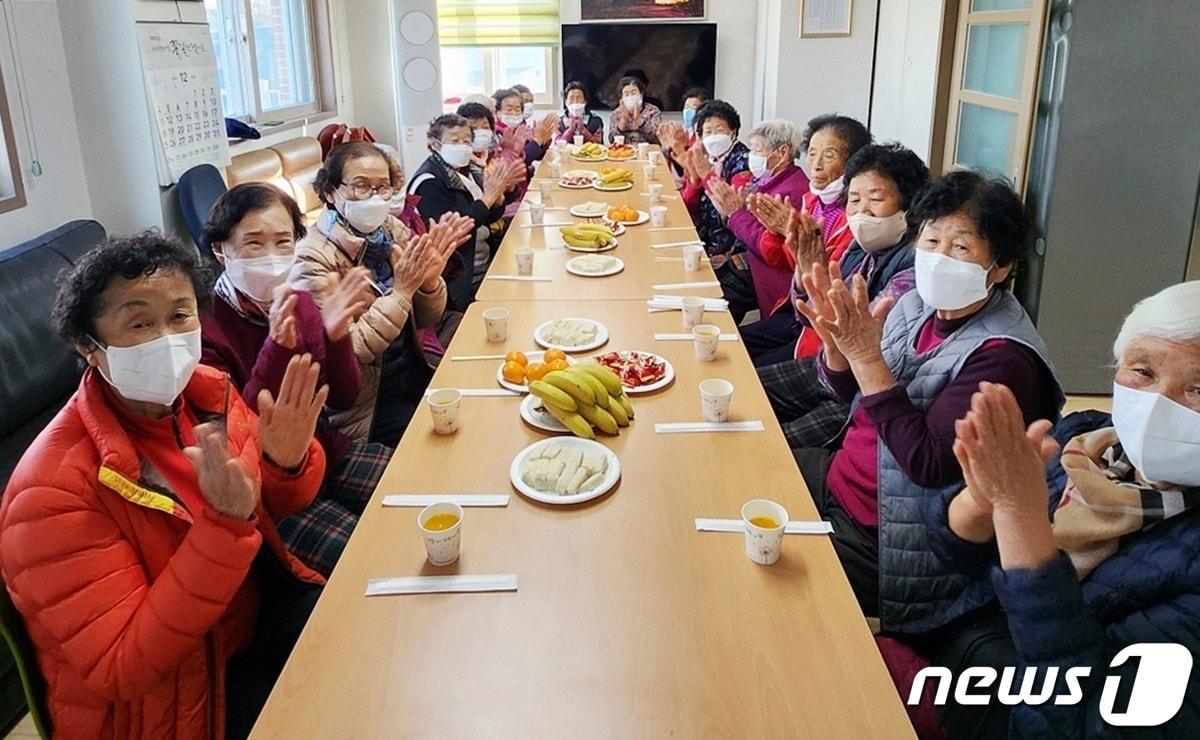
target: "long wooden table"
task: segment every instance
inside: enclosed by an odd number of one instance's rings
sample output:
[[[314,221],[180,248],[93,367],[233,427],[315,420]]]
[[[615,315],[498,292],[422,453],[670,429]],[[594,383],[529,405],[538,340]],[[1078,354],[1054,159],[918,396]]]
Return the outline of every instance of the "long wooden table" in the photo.
[[[636,420],[616,438],[601,438],[621,459],[622,479],[614,491],[588,504],[558,508],[523,499],[509,485],[509,463],[523,447],[545,437],[520,421],[517,398],[463,398],[461,431],[450,437],[434,436],[428,411],[418,411],[256,725],[254,737],[912,737],[912,730],[827,537],[788,536],[779,563],[765,568],[747,559],[741,534],[696,533],[694,517],[738,517],[742,502],[763,495],[783,502],[794,519],[815,519],[814,507],[741,342],[722,342],[717,362],[697,363],[688,342],[654,341],[655,332],[681,332],[679,312],[647,313],[644,294],[628,298],[481,300],[470,308],[433,380],[433,387],[494,388],[497,361],[453,361],[452,357],[534,348],[532,330],[543,321],[566,316],[594,317],[611,330],[607,349],[645,349],[664,355],[678,372],[673,385],[653,395],[634,397]],[[461,561],[442,569],[427,564],[413,509],[382,508],[381,498],[388,493],[513,493],[508,508],[466,510]],[[363,589],[370,578],[451,573],[517,573],[517,592],[365,598]],[[734,383],[733,419],[764,421],[765,433],[655,435],[655,422],[700,421],[699,381],[713,376]],[[481,313],[494,305],[511,310],[508,343],[487,343]],[[707,315],[725,331],[735,330],[728,313]],[[668,202],[676,218],[682,205]]]

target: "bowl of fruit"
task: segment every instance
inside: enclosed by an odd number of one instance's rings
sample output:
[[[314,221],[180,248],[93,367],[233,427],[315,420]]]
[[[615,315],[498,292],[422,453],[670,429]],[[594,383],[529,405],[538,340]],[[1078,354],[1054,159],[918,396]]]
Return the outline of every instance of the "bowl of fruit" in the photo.
[[[575,148],[572,152],[572,156],[578,160],[583,161],[603,161],[606,157],[606,150],[604,146],[596,143],[587,143]]]
[[[645,223],[649,220],[649,213],[642,211],[628,205],[610,207],[606,214],[607,219],[617,223],[629,226],[639,225]]]
[[[631,189],[633,185],[633,174],[630,170],[620,167],[603,167],[600,171],[599,177],[595,179],[593,186],[596,190],[607,191],[621,191]]]
[[[542,379],[548,372],[555,370],[564,370],[577,362],[563,352],[558,350],[524,352],[520,351],[509,352],[504,361],[497,370],[497,382],[504,388],[521,393],[529,393],[529,382]]]

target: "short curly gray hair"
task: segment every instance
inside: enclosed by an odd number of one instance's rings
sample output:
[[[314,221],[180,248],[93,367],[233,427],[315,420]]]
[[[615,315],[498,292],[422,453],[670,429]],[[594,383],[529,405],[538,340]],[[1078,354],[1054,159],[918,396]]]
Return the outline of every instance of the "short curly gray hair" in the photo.
[[[794,157],[801,152],[801,141],[802,135],[791,121],[780,119],[773,119],[762,122],[751,131],[750,138],[759,137],[763,138],[771,150],[784,146],[788,146]]]
[[[1189,343],[1200,340],[1200,280],[1193,280],[1170,286],[1138,302],[1124,321],[1113,347],[1114,357],[1119,364],[1132,342],[1144,337],[1155,337],[1179,343]]]

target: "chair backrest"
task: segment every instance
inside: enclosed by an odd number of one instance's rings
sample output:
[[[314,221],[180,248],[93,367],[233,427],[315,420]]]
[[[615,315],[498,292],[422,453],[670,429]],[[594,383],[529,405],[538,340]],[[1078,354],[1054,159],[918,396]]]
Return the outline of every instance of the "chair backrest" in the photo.
[[[201,254],[207,253],[202,242],[203,227],[215,202],[227,189],[219,170],[211,164],[200,164],[183,173],[178,182],[177,189],[182,215],[187,229]]]
[[[0,634],[11,651],[20,677],[25,698],[31,717],[40,737],[50,738],[49,718],[45,704],[45,683],[37,664],[35,650],[26,630],[23,619],[13,603],[6,587],[0,581]]]
[[[310,214],[321,209],[323,205],[312,186],[316,175],[322,164],[322,153],[321,146],[317,139],[312,137],[303,137],[284,142],[270,148],[277,153],[281,161],[283,177],[289,181],[293,195],[302,212]]]

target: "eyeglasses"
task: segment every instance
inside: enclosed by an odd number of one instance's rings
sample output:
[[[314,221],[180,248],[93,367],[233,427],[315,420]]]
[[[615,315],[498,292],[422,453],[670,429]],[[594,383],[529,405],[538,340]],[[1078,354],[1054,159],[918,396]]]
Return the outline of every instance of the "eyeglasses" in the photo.
[[[373,195],[378,195],[385,200],[390,200],[395,192],[395,188],[390,184],[382,185],[374,187],[365,182],[347,183],[344,182],[340,184],[349,189],[355,200],[364,200],[369,198]]]

